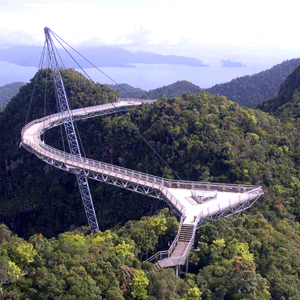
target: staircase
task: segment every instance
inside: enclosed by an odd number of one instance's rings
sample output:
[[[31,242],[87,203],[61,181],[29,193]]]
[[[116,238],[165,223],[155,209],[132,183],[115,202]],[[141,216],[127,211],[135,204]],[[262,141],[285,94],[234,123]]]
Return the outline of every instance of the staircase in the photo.
[[[194,226],[193,224],[183,224],[181,228],[178,241],[180,242],[189,243],[193,236]]]
[[[155,271],[159,270],[160,268],[164,268],[182,265],[184,265],[191,249],[193,245],[196,228],[197,222],[192,224],[182,224],[176,237],[173,243],[168,251],[163,251],[159,252],[155,255],[150,258],[149,261],[156,261],[152,270]]]

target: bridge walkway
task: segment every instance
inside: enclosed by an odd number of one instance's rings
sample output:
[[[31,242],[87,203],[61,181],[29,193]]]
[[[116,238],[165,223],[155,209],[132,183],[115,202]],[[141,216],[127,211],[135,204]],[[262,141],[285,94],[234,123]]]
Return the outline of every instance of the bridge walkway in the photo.
[[[75,174],[82,171],[86,177],[134,191],[143,194],[163,200],[181,216],[181,223],[178,233],[169,250],[160,252],[150,259],[157,262],[160,257],[160,267],[166,267],[178,265],[183,265],[192,247],[197,226],[207,218],[219,215],[229,215],[245,209],[259,197],[263,192],[260,186],[243,185],[175,180],[171,180],[128,169],[98,161],[82,157],[75,156],[47,145],[41,140],[41,136],[46,130],[64,123],[64,114],[58,113],[30,122],[22,129],[21,138],[21,145],[28,150],[47,163],[61,169]],[[141,104],[141,100],[126,100],[116,102],[113,104],[105,104],[91,107],[72,110],[74,120],[90,118],[115,113],[120,110],[125,110],[132,106]],[[183,229],[188,227],[192,228],[190,235],[182,240]],[[151,104],[153,101],[143,101]]]

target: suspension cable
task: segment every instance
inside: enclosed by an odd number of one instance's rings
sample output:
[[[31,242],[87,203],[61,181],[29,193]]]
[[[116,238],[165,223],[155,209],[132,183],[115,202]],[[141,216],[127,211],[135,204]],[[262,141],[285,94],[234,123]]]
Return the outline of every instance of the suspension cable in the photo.
[[[47,61],[48,63],[48,59],[46,56],[46,63],[45,78],[44,95],[44,112],[43,117],[47,116],[46,115],[46,111],[47,111],[46,107],[47,95],[47,90],[48,76],[47,66],[48,67]],[[45,140],[45,130],[43,133],[43,140]],[[44,119],[44,127],[45,129],[45,125],[46,119]]]
[[[79,67],[88,77],[95,85],[94,81],[89,77],[89,76],[83,69],[79,64],[67,50],[61,42],[54,36],[54,37],[57,41],[64,49],[69,55],[73,60]],[[79,133],[76,122],[74,122],[74,127],[77,133],[77,138],[78,136],[80,146],[84,156],[86,157],[86,155],[81,138],[79,134]],[[64,69],[66,69],[63,63],[61,56],[60,56],[58,51],[54,43],[53,45],[55,48],[55,50],[58,55],[60,59]],[[70,107],[72,110],[71,103],[69,103]],[[50,32],[52,33],[51,29]]]
[[[29,115],[30,113],[33,100],[37,83],[38,75],[35,78],[34,86],[32,91],[29,103],[29,108],[28,106],[27,114],[25,120],[24,126],[28,123]],[[45,54],[46,50],[46,43],[45,41],[43,48],[39,63],[38,69],[41,69],[41,67],[43,64]]]
[[[130,94],[132,94],[122,87],[113,79],[105,73],[89,60],[86,58],[70,45],[55,33],[51,30],[49,29],[52,34],[54,37],[63,48],[70,56],[73,60],[90,80],[95,84],[95,83],[91,78],[75,59],[64,46],[60,41],[60,40],[73,50],[76,53],[95,68],[119,87],[120,87],[125,91]],[[171,171],[180,181],[181,179],[179,176],[170,166],[158,153],[154,148],[154,147],[150,145],[148,141],[144,138],[138,129],[135,129],[138,135],[146,144],[156,155]],[[115,106],[113,102],[109,101],[121,116],[122,114],[119,108]]]

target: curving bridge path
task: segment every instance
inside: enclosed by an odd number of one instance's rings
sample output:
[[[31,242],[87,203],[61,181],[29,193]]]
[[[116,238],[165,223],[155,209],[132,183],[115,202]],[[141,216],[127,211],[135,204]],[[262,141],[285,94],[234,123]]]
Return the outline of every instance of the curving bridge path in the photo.
[[[69,154],[45,144],[41,139],[41,135],[47,130],[56,126],[63,124],[67,114],[57,113],[31,122],[24,126],[21,133],[21,145],[47,163],[63,170],[76,174],[82,171],[86,177],[117,186],[163,200],[181,216],[179,231],[169,250],[161,251],[148,260],[156,262],[155,266],[159,268],[175,266],[178,274],[178,266],[183,265],[187,262],[188,255],[193,246],[195,233],[200,224],[207,218],[221,216],[227,216],[249,208],[263,193],[262,187],[258,186],[212,183],[175,180],[171,180],[135,171],[98,161]],[[71,111],[74,120],[86,119],[114,113],[142,103],[151,103],[155,100],[124,99],[113,103],[77,109]]]

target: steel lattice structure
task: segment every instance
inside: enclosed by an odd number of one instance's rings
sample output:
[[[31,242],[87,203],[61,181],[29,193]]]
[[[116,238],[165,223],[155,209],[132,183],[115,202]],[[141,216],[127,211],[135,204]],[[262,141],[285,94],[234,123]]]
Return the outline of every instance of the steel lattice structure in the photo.
[[[56,96],[60,112],[31,122],[25,125],[22,131],[21,145],[42,160],[55,167],[71,173],[76,174],[81,196],[89,225],[94,233],[99,229],[87,178],[116,186],[165,201],[181,218],[178,234],[168,250],[159,252],[148,259],[155,262],[157,267],[169,267],[176,266],[176,274],[178,274],[179,267],[185,264],[187,269],[188,253],[192,249],[196,230],[206,219],[229,216],[250,208],[263,193],[262,187],[249,185],[186,181],[182,180],[172,180],[155,176],[83,157],[82,157],[73,121],[96,117],[115,113],[143,103],[152,103],[156,100],[124,99],[113,103],[71,110],[63,83],[62,77],[55,53],[55,48],[50,35],[51,31],[46,26],[45,31],[46,41],[54,82]],[[63,123],[66,132],[70,153],[59,150],[45,144],[41,139],[41,135],[47,130]],[[193,199],[193,191],[212,193],[216,196],[203,200]],[[186,238],[182,239],[183,234]]]
[[[82,159],[81,151],[79,145],[77,135],[76,133],[68,99],[65,89],[60,70],[56,57],[54,44],[50,34],[50,29],[46,27],[44,30],[45,34],[47,47],[53,78],[57,102],[61,113],[66,134],[70,152],[70,154]],[[79,188],[88,223],[92,231],[95,232],[99,230],[99,228],[93,203],[87,178],[83,171],[78,171],[76,175]]]

